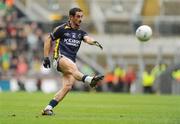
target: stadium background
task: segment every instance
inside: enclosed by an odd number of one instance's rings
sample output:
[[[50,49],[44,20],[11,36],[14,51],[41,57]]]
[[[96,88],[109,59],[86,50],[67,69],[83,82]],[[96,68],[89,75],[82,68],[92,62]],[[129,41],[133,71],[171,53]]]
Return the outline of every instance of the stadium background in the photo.
[[[180,55],[179,51],[180,43],[180,36],[179,38],[180,30],[180,0],[1,0],[0,3],[0,91],[19,91],[19,90],[31,92],[41,90],[48,93],[57,91],[61,86],[59,74],[53,70],[47,70],[42,67],[43,51],[43,42],[48,33],[56,26],[66,21],[67,20],[68,10],[72,7],[78,6],[83,9],[85,17],[82,27],[86,31],[104,46],[104,50],[95,49],[95,47],[89,46],[83,43],[79,51],[77,64],[80,70],[87,74],[94,74],[98,73],[105,74],[105,79],[99,85],[96,90],[98,91],[107,92],[152,93],[163,94],[180,94]],[[137,40],[134,34],[138,26],[143,24],[150,25],[153,31],[153,36],[151,40],[145,43],[142,43]],[[77,91],[92,91],[89,87],[79,82],[77,82],[73,89]]]

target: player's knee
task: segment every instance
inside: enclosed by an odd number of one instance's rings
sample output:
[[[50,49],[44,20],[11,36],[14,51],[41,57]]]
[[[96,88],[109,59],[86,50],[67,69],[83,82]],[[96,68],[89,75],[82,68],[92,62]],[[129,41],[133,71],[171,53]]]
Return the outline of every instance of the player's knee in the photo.
[[[67,71],[66,69],[66,74],[68,74],[72,75],[73,71],[73,69],[68,69]]]
[[[68,70],[68,72],[69,74],[74,76],[76,72],[76,69],[72,69],[74,68]]]

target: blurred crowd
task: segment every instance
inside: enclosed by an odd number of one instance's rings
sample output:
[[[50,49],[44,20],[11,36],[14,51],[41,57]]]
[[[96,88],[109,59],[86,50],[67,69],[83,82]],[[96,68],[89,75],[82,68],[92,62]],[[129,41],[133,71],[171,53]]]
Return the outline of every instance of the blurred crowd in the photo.
[[[41,89],[42,78],[38,75],[43,74],[47,75],[51,73],[47,70],[43,70],[42,66],[43,48],[43,42],[49,33],[44,31],[40,24],[36,22],[24,21],[19,19],[17,10],[11,5],[11,6],[6,5],[4,2],[0,1],[0,80],[15,78],[17,81],[20,89],[24,90],[24,82],[23,81],[25,76],[33,75],[37,78],[36,82],[38,90],[42,90]],[[147,93],[151,93],[155,92],[154,87],[154,83],[162,72],[163,72],[167,69],[164,65],[160,66],[156,66],[147,71],[146,68],[140,77],[139,75],[139,70],[136,70],[133,66],[129,66],[125,68],[118,65],[116,65],[113,69],[109,70],[105,73],[105,77],[103,81],[98,85],[97,90],[98,91],[124,92],[132,92],[135,85],[138,79],[139,82],[141,77],[143,92]],[[79,67],[82,72],[90,75],[95,73],[89,66],[85,64],[81,64]],[[88,86],[84,85],[79,88],[78,84],[74,86],[74,90],[82,90],[89,91],[90,89]],[[176,70],[173,74],[172,77],[179,79],[180,71]]]
[[[42,55],[43,47],[43,40],[46,34],[43,31],[40,27],[36,22],[29,22],[19,21],[18,18],[18,13],[14,8],[13,6],[9,7],[5,5],[5,8],[1,8],[0,25],[0,62],[1,66],[0,71],[1,78],[10,76],[25,75],[29,72],[33,71],[34,72],[38,71],[38,69],[40,65],[40,60]]]
[[[114,92],[130,92],[131,85],[135,82],[137,78],[136,78],[137,76],[135,71],[134,68],[129,66],[127,69],[125,69],[118,65],[116,65],[114,69],[112,70],[114,71],[110,71],[106,73],[104,80],[102,84],[105,86],[106,86],[107,90]]]

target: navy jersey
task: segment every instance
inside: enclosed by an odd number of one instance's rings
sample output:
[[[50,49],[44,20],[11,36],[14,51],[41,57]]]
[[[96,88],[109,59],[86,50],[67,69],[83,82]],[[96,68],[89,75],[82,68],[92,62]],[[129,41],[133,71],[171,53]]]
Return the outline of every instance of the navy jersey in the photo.
[[[69,26],[68,23],[66,23],[64,24],[59,26],[55,28],[55,30],[50,34],[52,41],[55,41],[54,56],[53,54],[54,59],[57,59],[59,55],[59,52],[62,56],[63,55],[67,57],[73,61],[75,62],[76,60],[76,56],[81,44],[81,42],[83,39],[85,35],[87,35],[88,34],[84,31],[80,29],[74,29]]]

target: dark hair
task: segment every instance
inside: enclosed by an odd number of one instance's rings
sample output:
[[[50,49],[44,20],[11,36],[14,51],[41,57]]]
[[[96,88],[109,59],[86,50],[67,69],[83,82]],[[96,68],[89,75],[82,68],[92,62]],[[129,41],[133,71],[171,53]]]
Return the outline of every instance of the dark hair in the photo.
[[[75,16],[76,12],[81,12],[83,11],[79,8],[76,7],[69,10],[69,17],[70,15]]]

